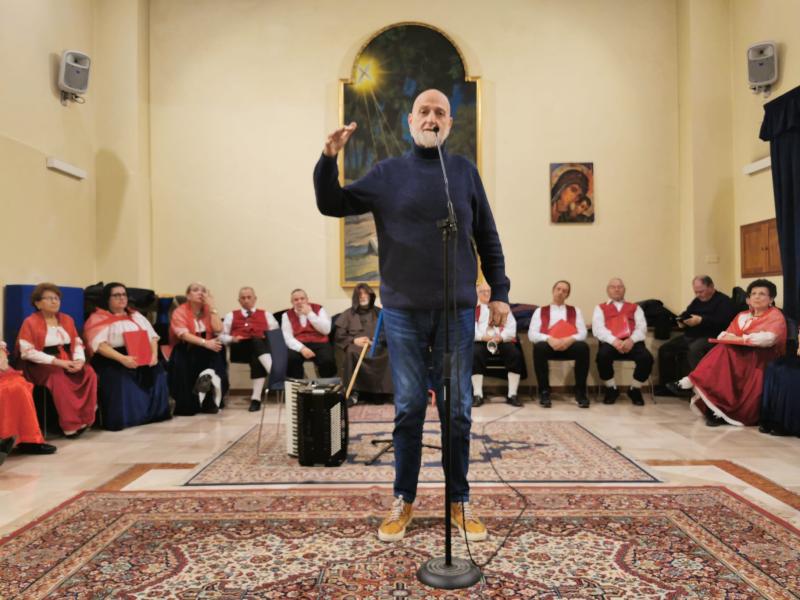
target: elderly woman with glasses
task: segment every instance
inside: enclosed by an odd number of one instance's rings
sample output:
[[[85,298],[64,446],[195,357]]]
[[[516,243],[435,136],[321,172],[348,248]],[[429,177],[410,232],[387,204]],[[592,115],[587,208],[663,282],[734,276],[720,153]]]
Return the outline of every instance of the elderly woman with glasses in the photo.
[[[97,404],[97,377],[91,366],[85,364],[85,355],[83,343],[70,316],[60,312],[61,290],[53,283],[41,283],[32,291],[31,302],[37,310],[23,322],[17,341],[17,350],[23,361],[23,371],[26,377],[36,385],[45,386],[51,391],[58,416],[60,426],[67,438],[76,438],[94,423]]]
[[[157,345],[159,338],[149,321],[140,313],[129,306],[127,287],[121,283],[113,282],[104,286],[99,306],[87,321],[84,330],[84,336],[93,366],[98,376],[98,391],[102,426],[108,430],[117,431],[129,427],[171,418],[168,401],[169,395],[165,369],[159,364]]]

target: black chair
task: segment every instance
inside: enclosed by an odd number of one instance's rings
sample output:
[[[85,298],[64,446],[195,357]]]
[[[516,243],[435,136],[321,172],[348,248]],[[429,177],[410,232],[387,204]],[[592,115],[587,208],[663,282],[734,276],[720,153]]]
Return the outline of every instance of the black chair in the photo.
[[[63,431],[60,426],[58,420],[58,414],[50,390],[44,386],[35,385],[32,394],[38,422],[44,438],[47,439],[49,435],[63,435]]]

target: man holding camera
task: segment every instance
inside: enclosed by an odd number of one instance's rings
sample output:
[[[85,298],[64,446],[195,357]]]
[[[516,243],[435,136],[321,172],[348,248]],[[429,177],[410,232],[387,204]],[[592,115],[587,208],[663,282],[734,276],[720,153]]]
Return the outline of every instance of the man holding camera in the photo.
[[[698,275],[691,281],[695,298],[681,315],[676,318],[677,324],[685,332],[661,346],[658,356],[659,376],[660,385],[656,391],[660,394],[685,396],[691,395],[691,391],[673,389],[667,384],[677,381],[693,370],[704,356],[713,346],[707,339],[717,337],[720,332],[726,329],[737,312],[730,297],[716,290],[712,279],[707,275]]]
[[[516,407],[521,407],[522,403],[517,394],[523,367],[523,356],[516,337],[516,322],[512,314],[508,315],[505,326],[499,328],[489,325],[490,313],[488,305],[491,297],[491,288],[487,283],[477,285],[478,301],[475,311],[475,333],[473,351],[472,383],[473,387],[473,407],[480,407],[483,403],[483,378],[486,373],[487,362],[490,356],[495,355],[500,356],[508,373],[508,392],[506,402]]]

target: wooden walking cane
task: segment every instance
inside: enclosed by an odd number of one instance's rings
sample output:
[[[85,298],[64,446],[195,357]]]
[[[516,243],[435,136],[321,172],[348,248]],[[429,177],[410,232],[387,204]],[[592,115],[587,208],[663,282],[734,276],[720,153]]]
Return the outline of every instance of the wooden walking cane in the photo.
[[[345,394],[345,400],[349,399],[351,392],[357,377],[359,371],[366,353],[369,348],[372,344],[368,341],[362,348],[358,361],[353,374],[350,381]]]

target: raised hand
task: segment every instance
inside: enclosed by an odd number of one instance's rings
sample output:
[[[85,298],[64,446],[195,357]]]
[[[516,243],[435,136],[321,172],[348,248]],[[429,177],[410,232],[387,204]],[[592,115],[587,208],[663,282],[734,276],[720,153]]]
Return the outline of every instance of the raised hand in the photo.
[[[349,139],[355,131],[357,127],[356,122],[352,122],[348,125],[340,128],[331,133],[327,138],[324,147],[323,152],[327,157],[335,157],[346,144]]]

